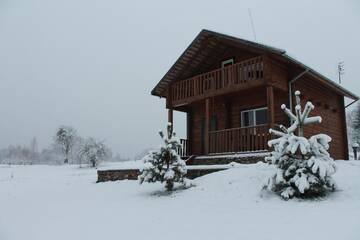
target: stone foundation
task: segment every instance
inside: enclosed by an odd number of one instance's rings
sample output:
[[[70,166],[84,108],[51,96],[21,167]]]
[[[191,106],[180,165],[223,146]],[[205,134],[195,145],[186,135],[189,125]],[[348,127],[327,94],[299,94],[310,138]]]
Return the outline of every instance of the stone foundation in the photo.
[[[137,180],[137,178],[140,173],[139,169],[120,169],[116,170],[98,170],[97,173],[98,174],[98,178],[97,182],[117,181],[120,180]],[[228,169],[226,168],[213,168],[211,169],[189,169],[188,168],[186,177],[190,179],[193,179],[204,175],[223,170]]]
[[[186,164],[190,166],[187,172],[187,178],[192,179],[208,174],[219,171],[227,169],[227,167],[223,166],[204,167],[200,167],[200,165],[226,165],[233,162],[244,164],[248,164],[255,163],[260,161],[264,161],[265,156],[270,154],[267,152],[248,152],[250,153],[245,153],[223,154],[215,155],[193,156],[186,161]],[[97,182],[101,182],[123,180],[137,180],[138,176],[140,173],[139,169],[114,169],[110,170],[97,170],[98,178]],[[191,166],[195,166],[192,169]]]

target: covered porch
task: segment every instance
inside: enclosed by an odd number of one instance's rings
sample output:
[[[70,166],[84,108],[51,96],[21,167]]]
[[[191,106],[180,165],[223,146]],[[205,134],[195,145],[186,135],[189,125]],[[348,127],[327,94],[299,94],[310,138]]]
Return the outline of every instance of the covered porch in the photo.
[[[226,129],[213,131],[209,131],[208,152],[204,152],[200,154],[195,154],[191,150],[191,146],[190,139],[180,139],[181,147],[178,152],[181,157],[189,157],[193,155],[205,155],[228,154],[250,152],[260,152],[268,150],[267,141],[269,140],[270,136],[268,132],[269,128],[267,124],[253,127],[243,127]]]
[[[264,86],[224,95],[211,97],[183,106],[168,109],[168,121],[173,123],[173,111],[180,111],[186,113],[187,122],[186,133],[187,137],[180,140],[182,146],[178,153],[185,158],[193,156],[228,154],[250,152],[262,152],[268,150],[267,142],[270,138],[269,129],[274,126],[275,119],[274,106],[274,91],[273,86]],[[174,127],[176,131],[176,124]]]

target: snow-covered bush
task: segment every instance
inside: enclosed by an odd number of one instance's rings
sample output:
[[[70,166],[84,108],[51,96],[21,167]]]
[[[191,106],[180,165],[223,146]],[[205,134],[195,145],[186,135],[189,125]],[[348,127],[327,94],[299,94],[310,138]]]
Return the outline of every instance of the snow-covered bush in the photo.
[[[85,158],[85,160],[89,162],[89,163],[92,167],[96,167],[100,162],[100,161],[105,160],[105,158],[109,156],[109,150],[105,145],[103,142],[98,141],[93,138],[88,138],[80,148],[80,150],[79,154],[81,158]]]
[[[167,132],[166,136],[161,130],[159,133],[163,141],[163,143],[158,150],[149,151],[151,152],[143,158],[144,166],[138,178],[141,185],[144,182],[165,182],[165,187],[169,192],[173,189],[175,181],[176,182],[186,185],[187,183],[185,176],[187,172],[185,161],[182,160],[178,154],[177,151],[181,146],[179,141],[176,135],[173,131],[171,123],[168,123]]]
[[[322,196],[327,192],[335,189],[335,184],[331,176],[336,171],[334,161],[327,152],[331,139],[328,135],[320,134],[312,136],[308,139],[303,136],[303,129],[304,125],[315,123],[321,123],[321,117],[309,117],[309,113],[314,107],[311,102],[307,102],[302,113],[300,102],[300,91],[295,91],[296,100],[295,115],[283,104],[281,107],[293,123],[288,129],[281,125],[279,130],[270,129],[270,133],[279,137],[268,142],[269,147],[275,148],[270,157],[266,157],[266,161],[276,165],[276,171],[267,180],[264,187],[281,195],[285,200],[294,197],[299,197],[304,198]],[[293,134],[298,129],[298,135]]]

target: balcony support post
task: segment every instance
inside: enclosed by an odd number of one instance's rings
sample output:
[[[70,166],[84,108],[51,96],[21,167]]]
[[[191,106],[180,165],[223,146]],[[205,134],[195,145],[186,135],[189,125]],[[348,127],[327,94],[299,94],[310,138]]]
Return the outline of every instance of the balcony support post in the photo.
[[[168,109],[168,123],[171,123],[172,127],[173,125],[173,109]]]
[[[273,128],[275,123],[274,110],[274,91],[273,86],[267,86],[267,105],[268,113],[267,117],[269,126],[271,128]]]
[[[168,92],[166,100],[166,107],[168,110],[168,123],[171,123],[173,127],[173,115],[172,98],[172,86],[170,85],[168,89]],[[173,128],[174,130],[174,127]]]
[[[192,141],[192,131],[193,129],[192,124],[193,120],[192,119],[192,114],[191,109],[188,113],[187,111],[187,146],[188,154],[191,155],[192,149],[191,151]]]
[[[210,114],[211,116],[210,109],[210,98],[206,98],[205,101],[205,137],[204,141],[205,147],[205,154],[209,154],[209,140],[210,122]]]

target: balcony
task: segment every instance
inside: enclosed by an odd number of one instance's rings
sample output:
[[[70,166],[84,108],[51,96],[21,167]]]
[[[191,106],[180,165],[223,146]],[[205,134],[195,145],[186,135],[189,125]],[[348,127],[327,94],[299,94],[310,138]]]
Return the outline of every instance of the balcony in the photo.
[[[239,90],[245,88],[262,84],[265,76],[265,64],[263,57],[258,57],[250,59],[226,67],[217,69],[213,71],[204,73],[182,81],[175,82],[172,86],[170,99],[174,107],[183,105],[193,101],[199,100],[204,98],[227,93]]]

